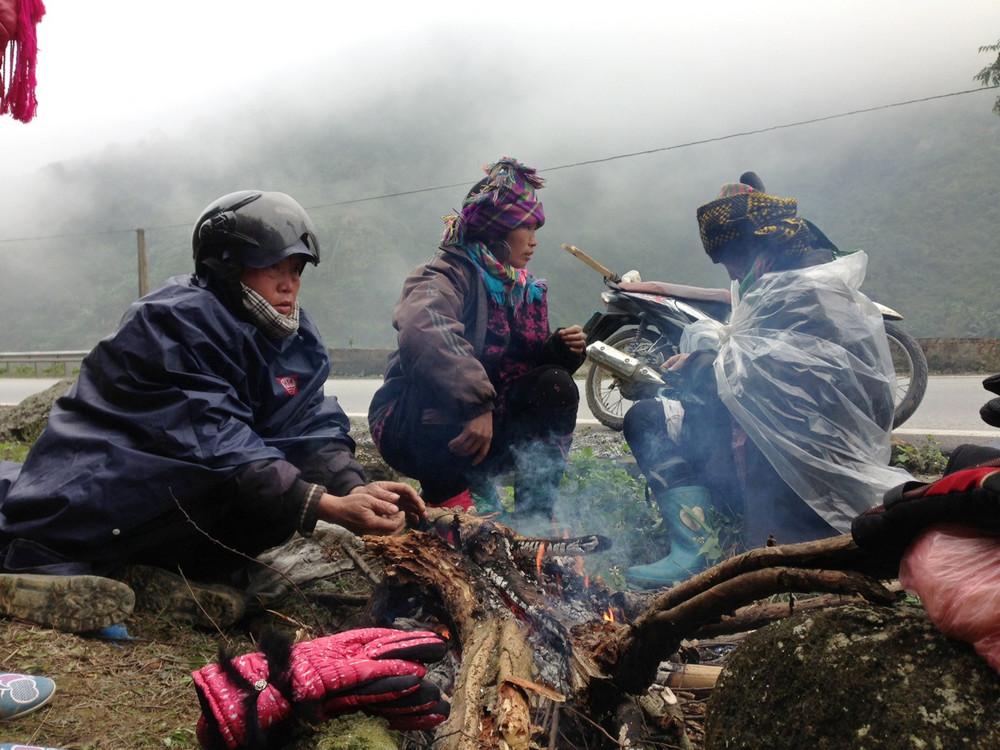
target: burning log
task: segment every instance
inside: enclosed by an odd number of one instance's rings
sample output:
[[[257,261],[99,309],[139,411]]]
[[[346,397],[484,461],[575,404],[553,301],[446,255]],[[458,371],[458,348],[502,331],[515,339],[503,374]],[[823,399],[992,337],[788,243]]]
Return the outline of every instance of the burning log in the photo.
[[[606,548],[607,540],[594,536],[563,540],[528,539],[515,535],[511,530],[481,517],[433,510],[430,514],[436,535],[416,533],[400,537],[369,538],[366,542],[369,550],[381,557],[386,567],[383,585],[390,590],[383,595],[391,597],[391,589],[415,586],[436,600],[439,610],[452,627],[462,657],[452,697],[452,717],[436,732],[442,748],[510,747],[528,749],[536,730],[532,721],[532,704],[543,701],[564,702],[567,694],[584,690],[600,674],[586,650],[575,648],[569,627],[596,616],[595,611],[571,612],[545,591],[541,571],[558,555],[575,555]]]
[[[376,597],[384,604],[400,598],[418,599],[442,621],[451,632],[459,659],[450,719],[437,730],[435,746],[451,750],[491,747],[528,748],[533,744],[555,746],[557,716],[613,717],[623,701],[623,692],[640,693],[654,680],[657,666],[676,651],[682,640],[740,607],[777,592],[825,591],[845,595],[859,594],[880,604],[894,601],[896,596],[868,575],[878,568],[858,551],[848,536],[804,544],[757,549],[726,561],[646,601],[646,607],[629,622],[615,603],[623,601],[599,585],[585,588],[579,556],[606,548],[607,540],[598,536],[546,540],[522,537],[492,519],[445,510],[431,510],[428,530],[397,537],[366,538],[366,547],[384,563],[384,577]],[[534,718],[545,716],[550,726],[536,726]],[[565,711],[552,710],[565,702]]]

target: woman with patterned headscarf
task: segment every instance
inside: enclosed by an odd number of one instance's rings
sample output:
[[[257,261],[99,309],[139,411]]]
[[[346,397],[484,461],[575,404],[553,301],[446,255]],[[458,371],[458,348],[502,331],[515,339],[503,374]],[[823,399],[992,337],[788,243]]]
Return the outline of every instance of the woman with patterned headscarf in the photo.
[[[884,491],[906,480],[906,473],[889,467],[894,373],[880,312],[859,290],[867,264],[865,252],[842,254],[814,224],[797,216],[797,201],[765,192],[756,175],[747,172],[738,183],[724,185],[718,197],[696,211],[702,243],[712,262],[724,265],[738,289],[729,325],[702,320],[685,328],[680,353],[664,363],[678,379],[675,393],[685,412],[679,434],[669,435],[662,400],[638,401],[625,416],[624,433],[659,505],[670,534],[671,553],[656,562],[627,569],[627,579],[635,585],[649,588],[669,585],[705,568],[705,521],[713,509],[738,514],[746,547],[763,546],[770,536],[782,543],[808,541],[848,530],[854,517],[877,502]]]
[[[371,402],[369,420],[373,439],[387,462],[402,473],[420,480],[424,499],[432,505],[471,504],[470,490],[489,493],[492,476],[515,468],[516,513],[521,517],[549,518],[574,427],[579,396],[572,374],[584,361],[585,338],[579,325],[549,332],[546,283],[526,270],[537,245],[536,234],[546,218],[536,192],[544,183],[534,170],[507,156],[486,168],[487,175],[470,190],[459,213],[447,217],[444,237],[435,257],[409,274],[394,312],[393,323],[398,332],[398,350],[390,357],[384,383]]]

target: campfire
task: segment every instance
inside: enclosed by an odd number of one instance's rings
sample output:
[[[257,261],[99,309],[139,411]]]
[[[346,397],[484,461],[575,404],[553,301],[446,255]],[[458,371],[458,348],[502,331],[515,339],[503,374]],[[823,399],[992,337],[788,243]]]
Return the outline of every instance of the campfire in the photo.
[[[430,528],[397,537],[366,537],[367,551],[381,559],[385,571],[371,610],[381,625],[429,627],[447,635],[455,643],[442,687],[452,698],[452,716],[436,731],[435,748],[490,748],[572,747],[560,740],[559,715],[574,715],[598,736],[638,736],[643,718],[627,708],[657,680],[657,666],[675,654],[683,639],[697,635],[702,627],[720,628],[728,621],[738,628],[763,616],[747,604],[780,591],[824,591],[840,594],[859,594],[871,601],[888,604],[896,597],[867,574],[881,571],[854,546],[849,535],[812,543],[764,548],[740,555],[655,596],[617,593],[586,575],[584,557],[609,548],[609,539],[598,535],[530,539],[489,518],[440,509],[429,511]]]

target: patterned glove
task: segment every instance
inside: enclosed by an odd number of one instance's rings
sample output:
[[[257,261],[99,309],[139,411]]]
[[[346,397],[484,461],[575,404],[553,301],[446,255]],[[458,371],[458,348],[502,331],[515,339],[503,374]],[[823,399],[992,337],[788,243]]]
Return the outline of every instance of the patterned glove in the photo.
[[[989,400],[980,410],[980,415],[984,422],[993,427],[1000,427],[1000,397]],[[990,392],[1000,396],[1000,374],[996,374],[986,378],[983,382],[983,387]]]
[[[325,720],[337,715],[358,711],[385,716],[394,729],[426,729],[446,719],[450,708],[435,686],[423,680],[427,668],[416,662],[438,660],[447,650],[446,642],[435,633],[424,631],[407,632],[390,629],[373,628],[353,630],[289,646],[288,642],[274,638],[261,639],[263,651],[228,659],[221,653],[219,663],[208,665],[192,673],[204,714],[198,724],[198,738],[204,748],[261,748],[293,713],[315,720]]]
[[[957,523],[978,526],[1000,526],[1000,466],[981,466],[954,472],[933,483],[908,482],[886,492],[883,504],[858,515],[852,523],[852,536],[858,547],[874,552],[900,554],[919,531],[930,525],[940,523]]]

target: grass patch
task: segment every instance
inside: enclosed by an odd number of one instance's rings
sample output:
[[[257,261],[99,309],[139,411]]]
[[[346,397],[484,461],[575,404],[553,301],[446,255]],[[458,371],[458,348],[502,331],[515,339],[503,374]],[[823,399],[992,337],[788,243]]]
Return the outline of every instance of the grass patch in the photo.
[[[0,365],[0,378],[6,377],[13,378],[53,378],[76,377],[79,373],[79,364],[68,362],[51,362],[47,363],[39,362],[37,366],[33,363],[27,364],[8,363]]]
[[[0,461],[10,461],[23,463],[31,446],[31,443],[13,441],[11,442],[0,442]]]
[[[48,706],[2,727],[3,739],[54,747],[71,747],[78,750],[170,748],[193,749],[199,746],[193,733],[200,711],[190,672],[213,660],[218,648],[218,634],[199,632],[149,614],[136,613],[128,622],[129,631],[140,639],[131,643],[117,644],[6,621],[0,626],[0,648],[4,669],[48,676],[56,681],[57,693]],[[232,636],[232,650],[247,651],[254,647],[246,636]]]

